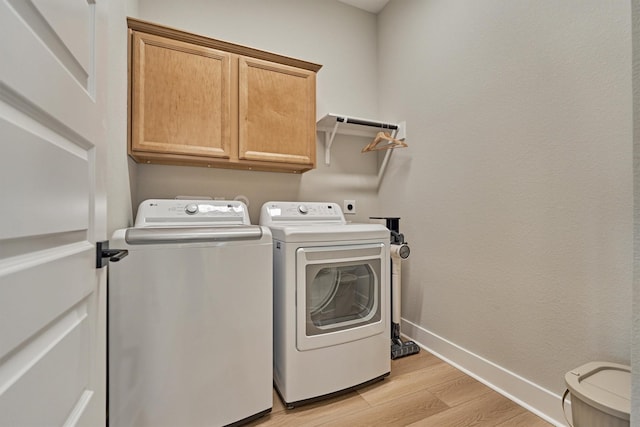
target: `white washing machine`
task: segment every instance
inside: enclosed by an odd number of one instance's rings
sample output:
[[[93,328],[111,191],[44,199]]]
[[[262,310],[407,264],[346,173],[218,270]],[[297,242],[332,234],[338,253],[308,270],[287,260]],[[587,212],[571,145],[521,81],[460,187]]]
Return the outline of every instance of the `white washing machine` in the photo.
[[[347,224],[339,206],[333,203],[266,202],[261,209],[260,224],[270,227],[273,237],[274,287],[274,383],[285,405],[289,408],[330,396],[383,379],[390,373],[389,266],[390,231],[381,224]]]
[[[135,227],[116,231],[110,243],[110,248],[127,249],[130,255],[109,266],[108,324],[109,328],[109,426],[144,426],[216,426],[240,424],[271,411],[273,394],[272,369],[272,238],[268,228],[250,224],[246,206],[237,201],[171,200],[147,200],[139,206]]]

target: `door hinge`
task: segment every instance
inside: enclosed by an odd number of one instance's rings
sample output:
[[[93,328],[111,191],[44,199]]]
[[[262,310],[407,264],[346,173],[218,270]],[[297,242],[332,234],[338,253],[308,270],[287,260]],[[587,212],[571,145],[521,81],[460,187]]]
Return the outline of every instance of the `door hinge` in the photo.
[[[104,241],[96,242],[96,268],[101,268],[107,265],[108,261],[117,262],[128,255],[128,250],[120,249],[109,249],[109,240]]]

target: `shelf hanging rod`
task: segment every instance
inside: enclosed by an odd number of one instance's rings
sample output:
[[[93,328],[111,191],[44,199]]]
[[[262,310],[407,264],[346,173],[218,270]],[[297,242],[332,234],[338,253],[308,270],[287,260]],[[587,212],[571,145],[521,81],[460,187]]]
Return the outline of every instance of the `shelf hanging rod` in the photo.
[[[397,130],[399,125],[369,121],[358,119],[346,117],[336,117],[337,122],[354,124],[372,127],[388,129],[393,130]]]

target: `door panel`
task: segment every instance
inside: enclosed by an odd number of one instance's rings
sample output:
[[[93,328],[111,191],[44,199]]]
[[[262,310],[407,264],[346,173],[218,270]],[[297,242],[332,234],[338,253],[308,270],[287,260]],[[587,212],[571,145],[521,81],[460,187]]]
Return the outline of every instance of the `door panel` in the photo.
[[[106,97],[105,61],[106,49],[106,2],[92,0],[4,0],[0,5],[0,152],[0,257],[0,425],[88,425],[105,425],[106,343],[105,301],[106,270],[95,270],[95,241],[106,238],[106,206],[104,202]]]
[[[311,165],[315,164],[316,137],[315,120],[315,80],[316,76],[314,72],[251,58],[239,57],[239,157],[243,159],[304,164]]]
[[[17,110],[7,103],[0,101],[0,133],[9,144],[4,149],[0,162],[1,175],[6,176],[4,182],[12,184],[0,186],[0,199],[13,201],[0,208],[3,220],[13,225],[10,227],[0,227],[0,238],[7,239],[87,229],[89,216],[89,180],[90,160],[87,151],[63,136],[52,131],[44,125]],[[28,178],[22,178],[28,173]]]
[[[8,389],[4,391],[0,400],[0,409],[3,425],[25,426],[30,425],[38,426],[61,425],[65,423],[75,408],[81,408],[85,401],[87,393],[92,395],[94,391],[86,389],[90,382],[90,362],[84,355],[89,352],[89,332],[87,303],[82,303],[49,325],[43,332],[36,335],[28,343],[21,347],[19,352],[3,363],[6,372],[12,365],[25,372],[17,378]],[[25,402],[39,402],[25,412]]]
[[[4,264],[2,270],[0,291],[0,358],[9,357],[20,358],[21,346],[29,344],[29,338],[46,328],[72,306],[85,299],[93,290],[91,285],[92,274],[85,267],[94,260],[93,246],[80,243],[61,246],[24,255],[12,257],[13,265]],[[66,277],[64,281],[57,286],[51,286],[51,282],[42,278]],[[34,295],[48,303],[40,305],[34,300]]]
[[[93,12],[93,1],[67,1],[63,2],[56,0],[33,0],[33,5],[43,19],[56,37],[40,37],[52,43],[57,38],[62,46],[66,47],[70,55],[58,55],[58,58],[65,57],[72,59],[79,67],[75,64],[66,66],[67,69],[76,69],[81,70],[86,79],[91,73],[92,57],[92,39],[94,31]],[[16,7],[18,2],[28,7],[30,3],[23,0],[12,0],[12,4]]]
[[[4,3],[0,4],[0,32],[2,43],[0,47],[4,65],[0,70],[0,90],[10,92],[2,94],[9,104],[19,109],[25,109],[28,115],[37,119],[47,127],[76,136],[75,140],[82,145],[85,150],[91,148],[98,132],[103,132],[102,123],[96,120],[96,108],[105,107],[96,101],[97,92],[96,81],[96,63],[106,53],[94,47],[91,54],[94,60],[88,71],[78,65],[79,61],[71,54],[58,35],[54,33],[46,18],[38,13],[31,13],[35,7],[29,0],[11,0],[10,4]],[[98,8],[100,2],[93,5],[87,3],[87,8],[93,11],[89,19],[95,22],[94,31],[104,27]],[[96,43],[105,41],[92,36]],[[63,0],[61,4],[78,0]]]
[[[132,44],[133,54],[132,109],[133,121],[140,124],[132,133],[132,149],[138,151],[230,158],[230,116],[231,112],[230,75],[230,54],[209,48],[134,31]]]

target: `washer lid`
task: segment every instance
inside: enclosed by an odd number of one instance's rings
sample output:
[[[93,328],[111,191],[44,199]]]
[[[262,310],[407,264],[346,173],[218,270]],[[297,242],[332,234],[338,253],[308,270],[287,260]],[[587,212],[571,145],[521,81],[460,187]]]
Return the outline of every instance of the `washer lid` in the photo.
[[[630,420],[630,404],[631,382],[630,366],[605,362],[590,362],[566,373],[565,380],[567,386],[572,394],[601,411],[624,420]]]

